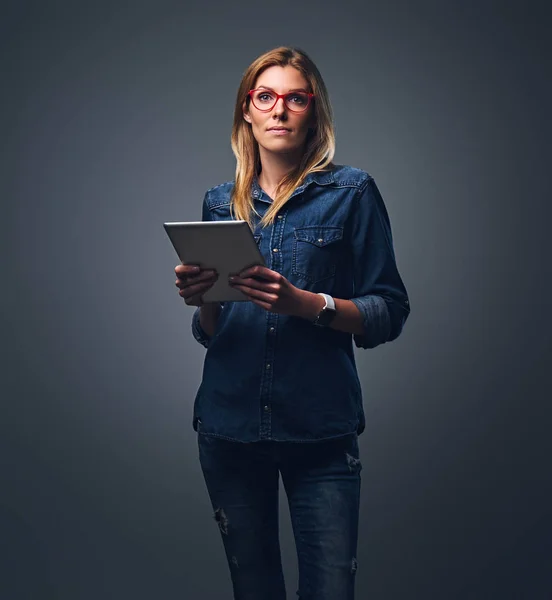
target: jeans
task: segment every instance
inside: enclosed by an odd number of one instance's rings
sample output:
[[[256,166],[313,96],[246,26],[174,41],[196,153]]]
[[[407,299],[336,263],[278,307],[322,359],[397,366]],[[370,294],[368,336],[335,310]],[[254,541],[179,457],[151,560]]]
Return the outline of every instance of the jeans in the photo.
[[[298,559],[299,583],[297,594],[301,600],[353,600],[356,573],[361,463],[359,459],[357,434],[315,443],[294,443],[267,441],[242,443],[200,434],[198,440],[200,463],[228,561],[235,600],[286,600],[286,593],[280,554],[278,512],[278,490],[280,473],[287,496]]]

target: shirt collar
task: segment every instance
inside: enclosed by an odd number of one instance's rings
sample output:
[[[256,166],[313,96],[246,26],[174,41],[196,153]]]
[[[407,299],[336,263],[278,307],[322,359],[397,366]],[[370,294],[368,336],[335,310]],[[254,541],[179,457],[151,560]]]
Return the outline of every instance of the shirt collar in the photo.
[[[292,197],[300,193],[312,183],[314,182],[321,185],[332,183],[334,180],[333,167],[332,169],[322,172],[309,173],[302,184],[293,192]],[[251,188],[251,194],[254,199],[264,199],[262,190],[258,182],[257,174],[255,173]]]

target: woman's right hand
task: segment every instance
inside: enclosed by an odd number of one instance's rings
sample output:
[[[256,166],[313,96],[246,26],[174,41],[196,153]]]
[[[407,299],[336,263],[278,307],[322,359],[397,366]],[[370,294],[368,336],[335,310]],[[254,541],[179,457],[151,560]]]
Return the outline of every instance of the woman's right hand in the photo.
[[[175,267],[175,273],[177,277],[175,284],[179,289],[179,294],[189,306],[202,306],[207,303],[203,301],[202,297],[214,284],[218,278],[218,273],[212,269],[202,269],[196,265],[180,264]]]

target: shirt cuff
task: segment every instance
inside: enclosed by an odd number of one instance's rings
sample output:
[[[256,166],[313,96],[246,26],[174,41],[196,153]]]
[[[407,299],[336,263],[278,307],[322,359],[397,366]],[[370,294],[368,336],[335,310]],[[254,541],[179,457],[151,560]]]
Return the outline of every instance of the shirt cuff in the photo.
[[[363,317],[364,334],[353,334],[353,338],[357,347],[365,349],[372,348],[386,342],[389,338],[391,330],[391,324],[389,312],[386,302],[381,296],[373,295],[369,295],[360,297],[349,299],[356,305]]]
[[[206,348],[209,346],[210,336],[205,332],[201,326],[200,321],[200,306],[193,312],[192,323],[192,333],[197,342],[198,342]]]

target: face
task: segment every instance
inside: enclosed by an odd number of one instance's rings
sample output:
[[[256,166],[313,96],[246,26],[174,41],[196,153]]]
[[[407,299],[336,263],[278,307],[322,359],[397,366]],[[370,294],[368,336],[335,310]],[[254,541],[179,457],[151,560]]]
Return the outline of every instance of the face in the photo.
[[[303,150],[309,127],[314,127],[314,115],[312,99],[306,111],[298,113],[292,111],[285,105],[283,97],[278,99],[274,107],[268,111],[261,111],[250,102],[248,108],[244,112],[244,118],[252,127],[252,132],[259,145],[260,153],[299,153]],[[259,75],[252,89],[266,88],[280,94],[301,90],[306,92],[310,91],[306,80],[298,70],[288,65],[284,67],[278,66],[269,67]]]

